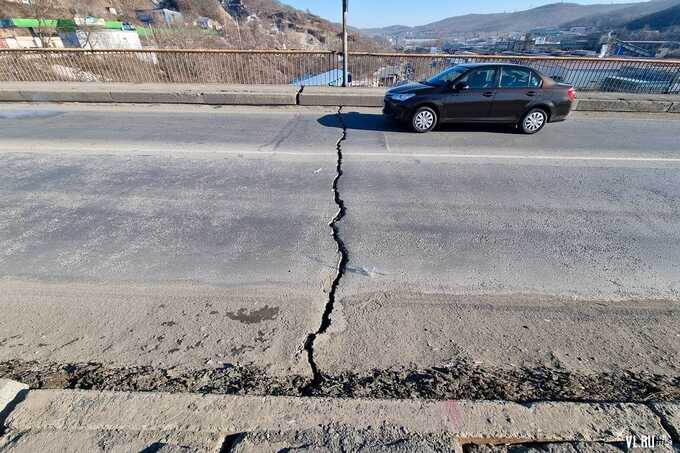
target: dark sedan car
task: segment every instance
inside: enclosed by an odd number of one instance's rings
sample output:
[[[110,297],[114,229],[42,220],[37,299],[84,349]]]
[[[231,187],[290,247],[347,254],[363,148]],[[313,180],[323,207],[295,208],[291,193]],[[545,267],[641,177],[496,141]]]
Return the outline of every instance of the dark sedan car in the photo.
[[[517,125],[518,129],[527,134],[533,134],[539,131],[549,122],[564,121],[568,115],[576,98],[575,89],[569,85],[558,83],[531,68],[519,65],[494,63],[490,64],[464,64],[455,66],[425,81],[399,86],[388,91],[385,100],[384,115],[410,124],[414,131],[421,133],[432,131],[439,123],[472,122],[504,123]]]

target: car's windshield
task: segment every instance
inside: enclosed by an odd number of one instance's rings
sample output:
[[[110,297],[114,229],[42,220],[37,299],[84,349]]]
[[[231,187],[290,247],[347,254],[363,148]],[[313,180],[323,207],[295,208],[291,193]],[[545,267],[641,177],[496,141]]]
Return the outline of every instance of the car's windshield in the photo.
[[[436,75],[431,78],[426,80],[427,84],[438,85],[443,85],[456,79],[462,74],[466,72],[470,68],[463,66],[459,65],[450,68]]]

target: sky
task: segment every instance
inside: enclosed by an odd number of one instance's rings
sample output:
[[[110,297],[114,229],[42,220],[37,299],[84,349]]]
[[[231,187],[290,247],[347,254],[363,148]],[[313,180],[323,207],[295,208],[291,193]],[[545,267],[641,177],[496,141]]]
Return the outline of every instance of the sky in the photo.
[[[421,25],[449,17],[473,13],[512,12],[557,2],[557,0],[349,0],[349,21],[351,26],[362,28],[379,27],[391,25]],[[341,22],[341,0],[281,0],[282,2],[303,10],[309,10],[313,13],[335,22]],[[569,0],[575,3],[587,4],[600,3],[630,3],[636,0]]]

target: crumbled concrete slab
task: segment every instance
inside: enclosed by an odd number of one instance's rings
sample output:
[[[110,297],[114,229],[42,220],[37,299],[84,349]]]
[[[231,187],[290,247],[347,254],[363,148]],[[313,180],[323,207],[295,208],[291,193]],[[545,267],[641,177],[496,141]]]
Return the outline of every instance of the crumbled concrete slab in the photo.
[[[5,453],[59,452],[82,453],[101,452],[114,453],[141,452],[168,453],[179,453],[220,452],[224,439],[223,435],[215,433],[201,433],[136,430],[127,431],[102,429],[87,431],[55,430],[33,431],[13,431],[9,433],[0,440],[0,449]]]
[[[364,430],[378,426],[388,427],[386,433],[395,433],[394,429],[422,435],[451,436],[462,443],[493,444],[539,442],[625,442],[628,435],[653,434],[671,444],[656,415],[645,405],[627,404],[540,403],[528,405],[506,402],[382,400],[270,397],[251,397],[180,394],[68,391],[30,391],[21,405],[9,415],[5,424],[11,432],[46,431],[94,431],[104,428],[114,431],[133,431],[137,430],[218,433],[242,433],[283,432],[282,442],[290,439],[290,433],[318,430],[319,426],[352,426],[354,430]],[[315,437],[328,435],[316,432]]]
[[[117,430],[154,429],[200,432],[223,432],[228,433],[305,430],[333,422],[368,427],[382,422],[403,427],[409,431],[427,433],[447,431],[449,425],[444,406],[440,404],[410,401],[337,400],[318,398],[254,397],[181,394],[35,390],[31,391],[20,407],[7,419],[7,426],[14,431],[43,430],[89,430],[104,427]]]
[[[544,402],[525,405],[507,402],[450,402],[446,404],[452,424],[457,425],[458,439],[463,443],[496,444],[530,442],[568,442],[579,441],[612,443],[625,441],[627,435],[650,434],[669,441],[667,434],[652,411],[644,405],[618,403],[614,404],[596,403],[576,403]]]
[[[448,433],[423,435],[419,433],[411,433],[401,428],[390,426],[382,426],[357,429],[351,426],[345,425],[330,424],[321,426],[316,429],[301,431],[267,432],[243,433],[232,445],[231,451],[235,453],[243,453],[255,451],[272,451],[329,452],[341,451],[393,453],[424,452],[462,452],[462,448]]]
[[[624,445],[620,444],[595,443],[583,442],[575,442],[573,443],[558,443],[536,444],[498,445],[469,445],[464,448],[465,453],[621,453],[625,451]]]
[[[656,413],[661,418],[661,422],[672,437],[674,442],[680,443],[680,402],[669,402],[665,403],[654,403],[650,405]]]

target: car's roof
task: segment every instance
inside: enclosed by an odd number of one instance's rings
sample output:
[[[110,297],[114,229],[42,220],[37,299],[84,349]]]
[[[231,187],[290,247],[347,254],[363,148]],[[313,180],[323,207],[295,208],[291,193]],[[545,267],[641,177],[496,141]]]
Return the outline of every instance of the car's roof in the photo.
[[[527,66],[513,63],[495,62],[491,62],[487,63],[467,63],[457,65],[469,68],[484,67],[493,67],[508,66],[512,66],[530,69],[532,69]]]

